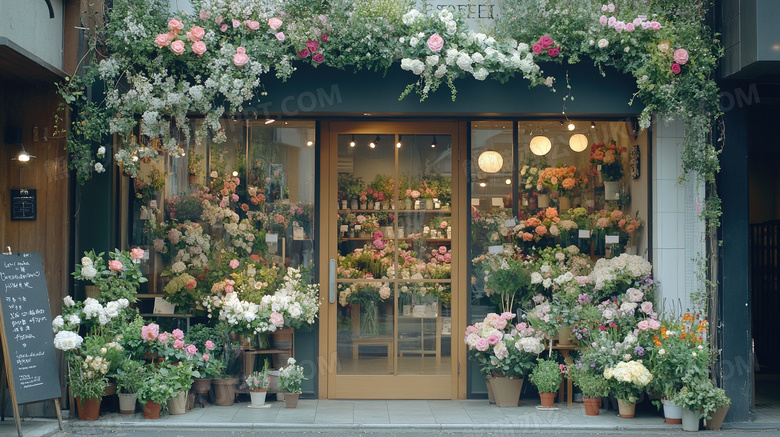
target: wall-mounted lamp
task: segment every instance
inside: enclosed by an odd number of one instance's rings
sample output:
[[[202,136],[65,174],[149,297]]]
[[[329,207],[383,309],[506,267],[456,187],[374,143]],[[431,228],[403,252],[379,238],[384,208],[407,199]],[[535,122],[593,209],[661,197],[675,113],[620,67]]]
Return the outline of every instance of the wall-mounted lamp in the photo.
[[[479,186],[483,188],[485,188],[487,186],[487,182],[485,181],[480,181]]]
[[[307,142],[307,146],[309,147],[313,146],[314,142],[310,140],[308,141]]]
[[[30,154],[25,150],[24,145],[20,143],[22,150],[11,160],[17,160],[21,162],[29,162],[31,158],[36,158],[35,156]]]
[[[396,144],[396,147],[400,149],[402,147],[402,143],[401,140],[402,136],[400,135],[399,134],[398,141]]]
[[[574,123],[573,122],[569,122],[569,124],[567,126],[568,130],[571,131],[575,130],[576,127]]]
[[[595,129],[596,125],[595,126],[595,122],[591,122],[590,127],[593,129]]]
[[[577,152],[581,152],[587,149],[588,145],[588,140],[586,136],[582,134],[576,134],[571,137],[569,141],[570,147],[573,151]]]
[[[267,125],[271,124],[275,122],[275,119],[267,119],[264,123]]]

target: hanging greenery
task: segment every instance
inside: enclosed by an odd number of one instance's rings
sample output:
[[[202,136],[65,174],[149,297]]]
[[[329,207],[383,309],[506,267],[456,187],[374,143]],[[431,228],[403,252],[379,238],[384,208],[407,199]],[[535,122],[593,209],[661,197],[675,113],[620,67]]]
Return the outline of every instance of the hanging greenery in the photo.
[[[301,63],[354,70],[367,69],[382,71],[399,67],[412,73],[414,80],[400,97],[416,92],[422,100],[445,83],[456,99],[455,79],[468,77],[506,81],[523,77],[531,85],[555,88],[556,78],[544,74],[542,67],[546,62],[568,63],[591,62],[603,72],[606,65],[636,78],[637,90],[634,96],[645,105],[639,118],[642,129],[650,126],[653,114],[662,120],[684,120],[686,125],[682,158],[683,174],[713,186],[720,165],[712,128],[719,119],[718,88],[712,76],[723,50],[705,21],[710,2],[699,0],[625,0],[607,4],[594,0],[504,0],[492,34],[474,32],[458,14],[424,5],[430,12],[418,11],[409,1],[377,0],[355,2],[351,0],[263,2],[256,0],[192,0],[195,15],[172,13],[166,0],[116,0],[107,15],[105,28],[97,32],[94,47],[105,47],[107,52],[94,57],[82,75],[65,82],[60,91],[74,115],[68,142],[72,165],[82,182],[89,177],[95,163],[92,150],[108,134],[118,134],[124,141],[113,157],[126,173],[135,177],[144,158],[166,153],[180,157],[190,134],[189,114],[205,115],[194,135],[198,144],[210,133],[217,144],[226,140],[219,118],[242,110],[245,103],[263,98],[263,79],[272,74],[284,80],[290,77]],[[708,190],[707,204],[701,213],[712,227],[719,224],[720,203],[715,190]],[[103,96],[93,91],[101,84]],[[87,99],[86,89],[93,89],[92,97]]]

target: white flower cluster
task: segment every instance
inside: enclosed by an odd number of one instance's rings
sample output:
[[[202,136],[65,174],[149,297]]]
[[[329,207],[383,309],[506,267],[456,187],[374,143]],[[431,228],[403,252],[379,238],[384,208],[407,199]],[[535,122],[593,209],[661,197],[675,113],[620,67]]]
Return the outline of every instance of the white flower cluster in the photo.
[[[116,301],[110,301],[104,306],[100,304],[100,302],[93,298],[87,298],[84,303],[83,313],[85,320],[94,319],[98,319],[100,325],[105,325],[113,319],[119,316],[122,310],[123,309],[128,307],[129,301],[123,298]]]
[[[85,370],[85,376],[90,379],[96,377],[100,377],[106,375],[108,371],[110,362],[105,358],[101,356],[95,356],[87,355],[82,365],[82,369]]]
[[[616,279],[618,274],[627,274],[634,278],[640,278],[652,274],[652,265],[641,256],[635,255],[621,254],[620,256],[610,259],[601,258],[596,263],[590,274],[591,279],[595,284],[597,290],[604,288],[606,284],[610,283]]]
[[[605,379],[614,379],[618,381],[636,385],[640,387],[644,387],[652,381],[653,376],[647,368],[639,361],[629,361],[627,362],[619,362],[616,366],[607,368],[604,372]]]
[[[262,320],[257,320],[260,316],[260,306],[252,302],[244,301],[239,298],[237,293],[226,293],[225,297],[221,298],[219,304],[220,309],[219,320],[227,321],[229,324],[242,327],[248,330],[253,329],[255,333],[274,331],[276,327]]]
[[[180,241],[184,242],[186,246],[178,251],[174,257],[171,269],[174,273],[180,273],[192,267],[197,268],[202,268],[208,265],[208,258],[206,254],[211,250],[211,237],[203,233],[203,229],[198,223],[191,223],[186,225],[185,233],[180,236]],[[204,201],[204,206],[208,203]]]
[[[83,338],[75,332],[71,331],[64,330],[56,333],[54,339],[54,345],[56,349],[65,351],[74,349],[79,347],[83,342]]]

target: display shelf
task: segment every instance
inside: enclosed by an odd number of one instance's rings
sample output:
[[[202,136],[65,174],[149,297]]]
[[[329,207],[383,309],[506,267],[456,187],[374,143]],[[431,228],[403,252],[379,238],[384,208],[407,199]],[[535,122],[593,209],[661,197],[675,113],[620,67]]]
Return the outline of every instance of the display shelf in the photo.
[[[357,237],[353,238],[349,237],[340,238],[341,241],[373,241],[373,238],[369,237]],[[425,239],[426,242],[440,242],[444,243],[447,242],[451,242],[451,239],[435,239],[431,238],[429,239]],[[386,240],[411,241],[413,241],[417,239],[406,238],[383,238]]]
[[[399,357],[403,357],[403,353],[412,354],[429,355],[434,355],[437,359],[441,358],[442,317],[438,316],[423,316],[419,317],[398,315],[398,322],[399,339],[398,350]],[[428,348],[425,347],[426,340],[434,340],[434,348]],[[433,331],[428,327],[426,327],[426,321],[436,323],[427,323],[427,325],[433,325]],[[407,334],[414,335],[414,337],[402,337]],[[415,326],[419,320],[419,329]],[[418,338],[415,334],[420,334]]]
[[[357,213],[364,214],[385,212],[404,213],[426,213],[449,214],[453,213],[451,209],[443,210],[445,209],[410,209],[412,210],[402,209],[397,210],[391,209],[379,209],[381,210],[367,209],[363,210],[359,209],[339,209],[337,213],[342,214]]]

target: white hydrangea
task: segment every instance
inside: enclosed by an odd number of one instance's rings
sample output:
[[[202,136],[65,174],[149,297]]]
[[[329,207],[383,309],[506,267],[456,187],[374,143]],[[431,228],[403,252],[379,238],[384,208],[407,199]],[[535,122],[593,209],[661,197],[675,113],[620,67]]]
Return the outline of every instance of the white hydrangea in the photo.
[[[427,65],[432,67],[438,64],[440,59],[439,55],[432,55],[426,57],[426,63]]]
[[[448,70],[446,65],[442,64],[441,63],[434,73],[435,78],[440,78],[444,76],[447,72]]]
[[[54,346],[59,350],[65,351],[74,349],[79,347],[83,342],[83,338],[75,332],[69,331],[61,331],[57,332],[54,338]]]

